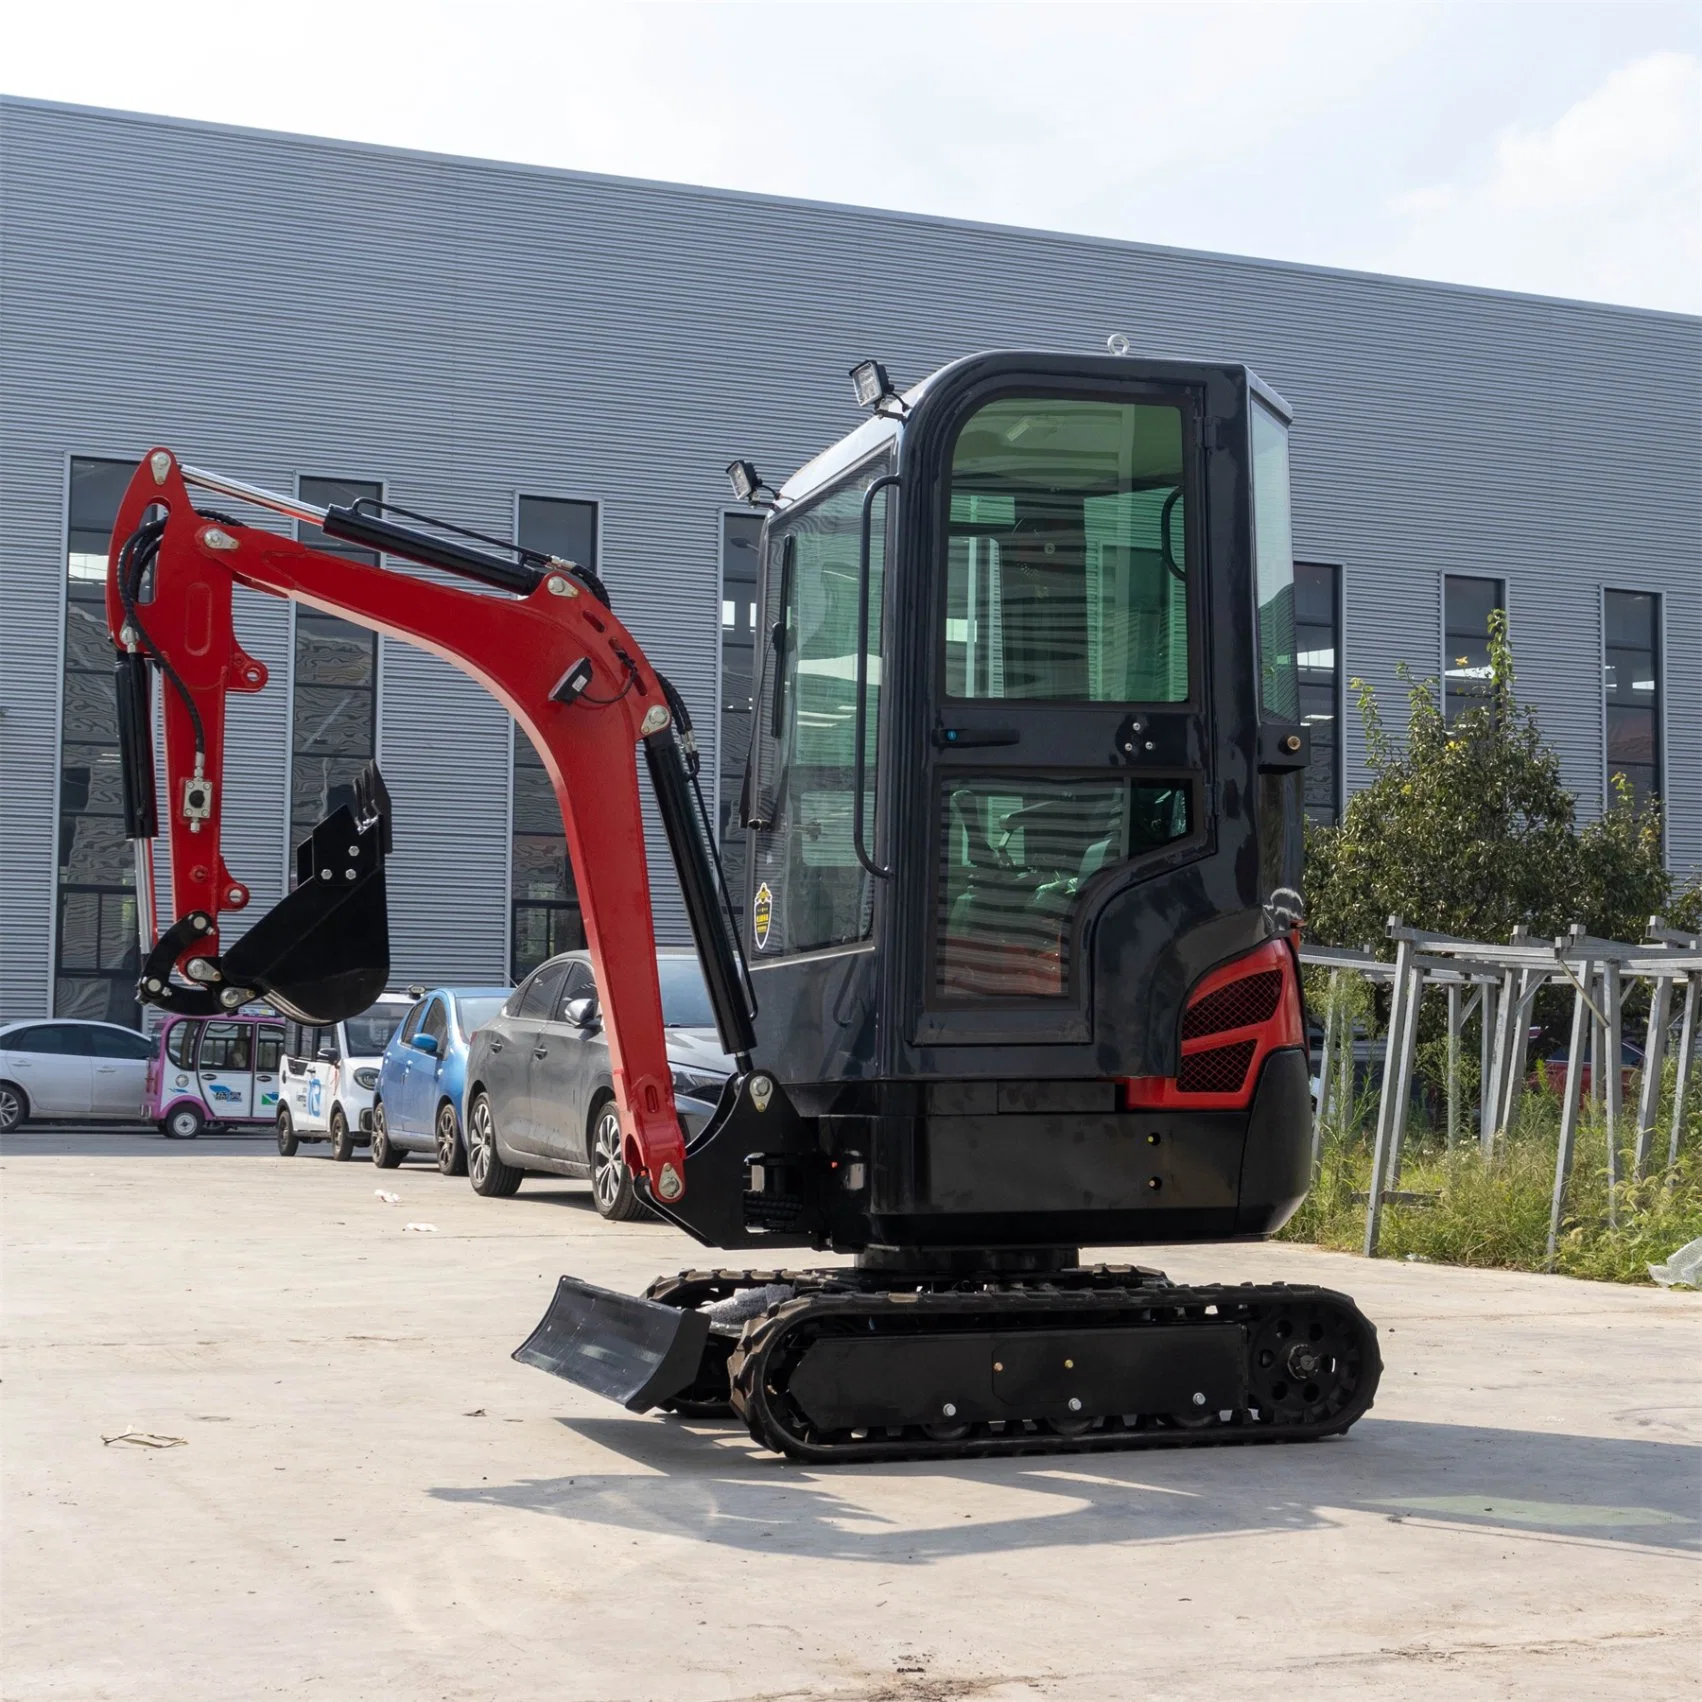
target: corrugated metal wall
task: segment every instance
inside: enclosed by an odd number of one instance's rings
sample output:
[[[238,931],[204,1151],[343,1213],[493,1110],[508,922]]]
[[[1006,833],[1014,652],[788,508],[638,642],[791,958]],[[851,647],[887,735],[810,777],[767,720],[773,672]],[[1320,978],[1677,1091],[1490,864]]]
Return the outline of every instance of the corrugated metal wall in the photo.
[[[48,983],[65,457],[171,444],[187,459],[284,490],[301,474],[383,480],[392,500],[504,530],[518,489],[571,489],[603,500],[602,568],[630,625],[712,730],[718,641],[717,528],[726,459],[747,453],[775,480],[856,422],[844,370],[871,352],[906,382],[964,351],[999,344],[1097,349],[1118,328],[1143,352],[1247,359],[1295,405],[1296,553],[1345,565],[1346,672],[1372,679],[1398,722],[1397,662],[1431,673],[1441,665],[1441,575],[1452,570],[1505,577],[1521,678],[1587,812],[1603,793],[1599,587],[1611,583],[1665,594],[1667,779],[1674,865],[1702,863],[1701,323],[1693,319],[866,211],[531,169],[9,100],[0,106],[5,264],[0,279],[3,685],[0,1013],[40,1011]],[[500,977],[506,965],[507,769],[504,716],[446,666],[384,645],[380,752],[400,814],[392,887],[398,976]],[[230,866],[268,902],[281,880],[288,711],[286,610],[245,597],[238,622],[247,646],[274,668],[275,689],[233,705],[240,754],[232,778]],[[662,906],[665,937],[682,933],[669,879]],[[1363,748],[1351,716],[1345,733],[1351,785]]]

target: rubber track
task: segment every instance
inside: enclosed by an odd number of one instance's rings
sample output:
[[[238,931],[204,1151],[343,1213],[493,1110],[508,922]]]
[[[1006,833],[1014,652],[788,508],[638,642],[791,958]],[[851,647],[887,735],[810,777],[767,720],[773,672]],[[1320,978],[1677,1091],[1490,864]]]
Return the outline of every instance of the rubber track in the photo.
[[[763,1283],[790,1282],[804,1291],[747,1324],[728,1360],[731,1410],[744,1419],[755,1441],[795,1460],[816,1464],[907,1459],[944,1459],[1315,1440],[1344,1432],[1371,1407],[1382,1370],[1375,1329],[1346,1295],[1322,1288],[1281,1285],[1174,1286],[1160,1272],[1134,1267],[1099,1266],[981,1288],[887,1289],[866,1274],[849,1271],[693,1271],[653,1283],[648,1298],[691,1308]],[[784,1396],[793,1346],[797,1363],[820,1328],[857,1319],[893,1324],[895,1333],[914,1333],[933,1321],[946,1328],[998,1331],[1103,1324],[1241,1323],[1249,1332],[1249,1410],[1192,1424],[1156,1415],[1128,1424],[1122,1415],[1101,1416],[1097,1426],[1074,1434],[1032,1422],[974,1426],[959,1438],[929,1437],[918,1424],[889,1432],[819,1437]],[[1295,1416],[1273,1392],[1282,1373],[1262,1372],[1257,1363],[1264,1334],[1301,1312],[1328,1319],[1344,1371],[1319,1401]],[[677,1403],[681,1411],[710,1417],[721,1405],[700,1399]]]

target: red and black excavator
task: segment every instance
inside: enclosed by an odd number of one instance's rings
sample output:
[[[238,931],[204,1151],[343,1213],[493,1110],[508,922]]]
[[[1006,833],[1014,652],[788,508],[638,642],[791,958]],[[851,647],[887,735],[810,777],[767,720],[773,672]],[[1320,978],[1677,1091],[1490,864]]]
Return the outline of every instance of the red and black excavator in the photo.
[[[1179,1286],[1152,1268],[1083,1262],[1081,1248],[1266,1238],[1290,1216],[1309,1188],[1310,1077],[1297,958],[1302,781],[1309,748],[1297,701],[1286,404],[1243,365],[999,351],[958,360],[901,395],[873,360],[850,375],[869,419],[774,492],[747,461],[729,466],[735,491],[764,510],[752,739],[740,810],[748,834],[741,892],[727,891],[686,706],[618,617],[590,568],[370,499],[324,509],[146,453],[115,524],[107,600],[145,935],[140,997],[175,1011],[220,1012],[262,997],[305,1022],[329,1022],[363,1009],[389,976],[384,880],[391,804],[375,769],[298,849],[294,889],[226,949],[220,923],[250,896],[222,859],[226,695],[267,685],[232,628],[234,587],[280,596],[426,648],[484,683],[543,756],[561,811],[611,1052],[627,1164],[652,1211],[710,1247],[741,1250],[770,1268],[686,1271],[633,1298],[566,1277],[518,1358],[639,1409],[742,1416],[759,1443],[815,1463],[1315,1438],[1345,1431],[1371,1404],[1381,1369],[1374,1329],[1346,1296],[1311,1286]],[[732,1072],[712,1121],[687,1145],[675,1115],[660,1003],[635,747],[642,748]],[[162,797],[174,917],[162,930],[148,915]],[[372,565],[280,536],[279,515],[380,554]],[[806,1246],[852,1256],[836,1268],[778,1269],[773,1251]],[[162,680],[166,787],[155,792],[154,675]]]

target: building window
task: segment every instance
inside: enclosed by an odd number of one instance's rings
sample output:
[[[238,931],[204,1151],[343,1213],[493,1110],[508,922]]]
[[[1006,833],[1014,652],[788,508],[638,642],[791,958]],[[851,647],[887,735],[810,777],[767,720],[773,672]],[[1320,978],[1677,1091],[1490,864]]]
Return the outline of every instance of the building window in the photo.
[[[1505,585],[1500,579],[1447,575],[1444,586],[1444,711],[1446,721],[1451,725],[1459,715],[1485,701],[1490,694],[1488,635],[1490,614],[1505,608]]]
[[[1335,825],[1341,812],[1341,766],[1339,740],[1341,689],[1341,568],[1331,564],[1297,563],[1295,569],[1295,611],[1300,717],[1311,733],[1311,761],[1305,775],[1305,812],[1308,819],[1322,825]]]
[[[114,681],[115,652],[108,633],[104,603],[108,550],[118,508],[135,466],[130,462],[76,458],[71,461],[65,590],[65,615],[53,1010],[55,1015],[139,1025],[140,1011],[134,994],[140,961],[132,847],[125,834]]]
[[[1659,599],[1655,594],[1610,590],[1604,593],[1606,735],[1607,772],[1610,785],[1617,774],[1629,780],[1639,805],[1661,797],[1661,700]]]
[[[554,954],[584,946],[585,935],[558,804],[542,759],[523,730],[516,727],[513,740],[511,900],[511,976],[516,983]],[[521,495],[518,501],[518,541],[523,548],[550,554],[597,571],[598,515],[596,503]]]
[[[290,820],[288,874],[293,885],[295,847],[338,806],[355,803],[355,780],[376,756],[378,635],[360,625],[297,604],[294,615]],[[316,506],[347,505],[364,498],[382,499],[381,484],[305,477],[299,480],[300,499]],[[297,523],[300,542],[363,564],[378,565],[377,553],[330,537],[311,524]]]
[[[718,841],[728,888],[736,919],[743,913],[746,854],[746,839],[740,809],[745,767],[750,749],[759,547],[762,517],[746,512],[729,512],[721,518],[721,695],[719,732]]]

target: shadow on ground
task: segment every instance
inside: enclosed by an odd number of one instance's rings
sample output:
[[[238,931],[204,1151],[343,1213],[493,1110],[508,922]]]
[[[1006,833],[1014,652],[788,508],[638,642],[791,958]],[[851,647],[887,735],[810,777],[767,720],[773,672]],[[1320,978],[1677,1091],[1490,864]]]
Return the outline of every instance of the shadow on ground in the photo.
[[[677,1536],[736,1549],[887,1564],[921,1564],[966,1554],[1071,1545],[1183,1542],[1241,1532],[1303,1531],[1328,1526],[1332,1510],[1681,1551],[1702,1548],[1702,1448],[1692,1445],[1366,1418],[1347,1439],[1315,1444],[892,1465],[816,1471],[787,1466],[756,1450],[743,1431],[662,1419],[562,1420],[577,1435],[628,1457],[641,1471],[431,1490],[438,1500],[516,1508],[635,1532]],[[892,1478],[926,1479],[929,1527],[891,1518]]]
[[[0,1157],[151,1157],[164,1153],[178,1156],[270,1153],[276,1157],[276,1136],[271,1124],[229,1131],[207,1132],[192,1140],[166,1139],[153,1124],[127,1125],[119,1124],[97,1125],[57,1124],[33,1120],[0,1138]]]

